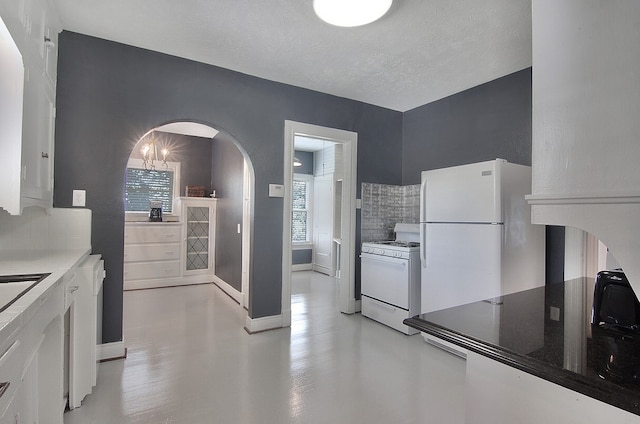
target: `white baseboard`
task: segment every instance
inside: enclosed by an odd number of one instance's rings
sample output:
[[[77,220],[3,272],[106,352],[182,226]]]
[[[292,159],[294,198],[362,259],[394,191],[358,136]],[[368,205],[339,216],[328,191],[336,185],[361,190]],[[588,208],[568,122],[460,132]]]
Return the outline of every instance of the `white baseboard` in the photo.
[[[154,288],[169,287],[197,284],[211,283],[213,280],[213,275],[209,274],[205,274],[199,275],[181,277],[138,280],[124,281],[124,291]]]
[[[310,263],[306,264],[293,264],[291,268],[292,271],[305,271],[312,270],[312,264]]]
[[[331,268],[315,264],[312,264],[312,270],[316,272],[322,273],[331,277],[335,277],[335,272]]]
[[[283,327],[283,319],[282,315],[278,315],[256,318],[252,318],[247,315],[245,322],[245,329],[249,334],[263,331],[275,329]]]
[[[100,361],[125,358],[126,356],[126,349],[124,341],[120,341],[116,342],[112,342],[97,345],[96,360]]]
[[[220,278],[214,275],[213,278],[213,283],[217,286],[228,295],[235,300],[238,304],[243,305],[242,298],[242,293],[236,289]]]

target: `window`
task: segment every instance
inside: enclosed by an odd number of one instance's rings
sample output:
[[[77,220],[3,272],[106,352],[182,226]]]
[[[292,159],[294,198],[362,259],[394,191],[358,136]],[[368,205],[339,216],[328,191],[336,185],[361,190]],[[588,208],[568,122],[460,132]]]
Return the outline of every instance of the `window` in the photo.
[[[292,190],[292,196],[293,200],[292,209],[292,242],[302,243],[311,241],[311,204],[313,181],[313,175],[294,174]]]
[[[174,198],[179,194],[179,181],[180,175],[178,162],[167,162],[168,168],[160,166],[155,170],[145,170],[141,160],[137,159],[130,159],[127,165],[125,180],[125,211],[131,213],[149,213],[149,201],[161,201],[163,213],[171,214],[174,210],[173,203]]]

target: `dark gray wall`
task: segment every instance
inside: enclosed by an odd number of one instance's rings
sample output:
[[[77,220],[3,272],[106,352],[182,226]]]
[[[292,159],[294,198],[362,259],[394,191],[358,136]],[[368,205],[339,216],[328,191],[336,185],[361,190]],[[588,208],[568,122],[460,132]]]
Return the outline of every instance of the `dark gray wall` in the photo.
[[[302,249],[300,250],[292,250],[292,265],[307,264],[312,264],[312,249]]]
[[[420,171],[501,158],[513,163],[531,165],[532,109],[531,68],[523,70],[406,112],[403,117],[403,141],[402,184],[407,185],[420,183]]]
[[[224,134],[220,135],[213,139],[211,154],[211,185],[216,191],[217,202],[216,209],[215,264],[215,274],[238,291],[242,291],[242,235],[237,233],[237,226],[243,224],[243,171],[244,157],[229,137]]]
[[[565,242],[565,226],[546,226],[545,242],[546,256],[545,279],[545,284],[555,283],[564,281]]]
[[[210,181],[212,165],[211,161],[212,143],[211,139],[208,139],[199,137],[174,135],[176,142],[170,153],[170,160],[181,162],[180,196],[186,196],[185,188],[187,185],[194,186],[205,186],[205,196],[208,196],[210,192]]]
[[[134,145],[148,130],[172,121],[192,121],[210,125],[226,134],[238,144],[247,156],[255,173],[252,256],[250,284],[249,317],[256,318],[279,314],[281,310],[282,198],[268,198],[268,183],[283,184],[284,120],[290,120],[358,132],[357,180],[358,192],[362,181],[400,184],[402,180],[402,113],[363,103],[265,80],[224,69],[163,54],[65,31],[59,35],[54,203],[55,207],[71,207],[73,188],[87,189],[87,207],[93,211],[92,238],[93,251],[103,254],[107,271],[104,289],[103,342],[122,340],[122,275],[124,219],[123,192],[125,165]],[[356,240],[359,246],[360,235],[358,230]]]

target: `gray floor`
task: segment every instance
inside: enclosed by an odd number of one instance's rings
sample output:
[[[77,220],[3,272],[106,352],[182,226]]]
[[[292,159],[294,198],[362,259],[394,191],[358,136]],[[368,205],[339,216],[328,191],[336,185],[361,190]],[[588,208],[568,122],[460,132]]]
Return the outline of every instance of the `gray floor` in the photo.
[[[425,344],[419,335],[408,337],[357,314],[345,315],[338,312],[335,281],[325,276],[310,272],[296,272],[293,279],[292,312],[292,327],[250,335],[243,330],[244,313],[237,304],[214,285],[204,285],[125,292],[125,341],[128,348],[128,359],[101,363],[97,386],[78,409],[65,413],[65,424],[136,423],[171,424],[229,423],[464,423],[464,361]]]

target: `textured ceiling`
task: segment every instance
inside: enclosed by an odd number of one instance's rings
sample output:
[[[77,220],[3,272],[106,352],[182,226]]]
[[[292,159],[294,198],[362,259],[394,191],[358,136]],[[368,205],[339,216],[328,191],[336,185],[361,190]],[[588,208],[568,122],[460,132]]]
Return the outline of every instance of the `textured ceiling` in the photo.
[[[531,0],[395,0],[389,13],[379,21],[362,27],[350,28],[334,27],[319,20],[314,14],[311,0],[51,0],[56,7],[64,29],[207,63],[267,79],[319,91],[400,111],[405,111],[531,66]]]

